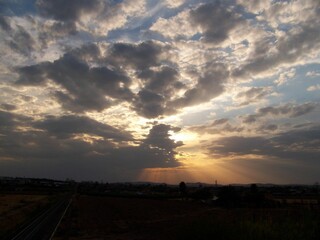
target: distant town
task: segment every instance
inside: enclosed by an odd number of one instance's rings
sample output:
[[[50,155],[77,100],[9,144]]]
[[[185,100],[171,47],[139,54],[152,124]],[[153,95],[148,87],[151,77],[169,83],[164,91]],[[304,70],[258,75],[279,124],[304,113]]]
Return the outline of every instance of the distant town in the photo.
[[[186,189],[182,190],[178,183],[175,185],[162,183],[140,182],[130,182],[108,183],[93,181],[89,181],[77,182],[71,179],[61,180],[57,180],[42,178],[1,177],[0,178],[0,193],[6,193],[10,194],[17,193],[25,194],[40,193],[49,194],[73,191],[80,194],[105,196],[124,197],[147,198],[169,199],[182,198],[189,201],[193,200],[230,207],[239,207],[254,206],[258,207],[269,206],[294,205],[303,205],[307,207],[319,207],[320,203],[320,188],[318,182],[312,185],[296,184],[284,185],[256,183],[248,184],[233,184],[227,185],[200,183],[184,183]]]

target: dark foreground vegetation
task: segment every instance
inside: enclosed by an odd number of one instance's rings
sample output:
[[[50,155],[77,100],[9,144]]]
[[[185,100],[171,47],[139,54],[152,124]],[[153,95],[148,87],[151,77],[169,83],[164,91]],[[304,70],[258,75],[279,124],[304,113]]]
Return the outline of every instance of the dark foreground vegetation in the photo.
[[[197,184],[185,184],[175,185],[140,183],[108,183],[88,182],[76,183],[71,181],[55,182],[44,181],[33,184],[21,182],[17,184],[1,183],[0,188],[3,200],[7,196],[29,195],[33,202],[44,203],[54,196],[68,192],[74,194],[72,202],[53,239],[117,239],[121,240],[138,239],[179,239],[224,239],[256,239],[279,239],[283,240],[290,239],[320,239],[320,198],[318,185],[307,186],[301,185],[290,186],[266,185],[259,184],[226,186]],[[17,201],[22,201],[20,196]]]
[[[30,224],[37,218],[53,206],[62,199],[68,198],[75,188],[75,183],[67,181],[56,181],[48,179],[38,179],[16,178],[2,178],[0,180],[0,239],[15,239],[16,234]]]

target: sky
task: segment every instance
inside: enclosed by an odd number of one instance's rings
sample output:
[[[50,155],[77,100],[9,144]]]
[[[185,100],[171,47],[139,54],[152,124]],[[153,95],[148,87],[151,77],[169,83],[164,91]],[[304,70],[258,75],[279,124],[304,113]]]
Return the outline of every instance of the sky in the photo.
[[[291,183],[314,184],[320,180],[320,0],[290,0],[286,1],[242,0],[209,1],[199,0],[0,0],[0,176],[45,178],[111,182],[142,181],[177,183],[181,181],[230,184],[235,183],[267,183],[286,184]]]

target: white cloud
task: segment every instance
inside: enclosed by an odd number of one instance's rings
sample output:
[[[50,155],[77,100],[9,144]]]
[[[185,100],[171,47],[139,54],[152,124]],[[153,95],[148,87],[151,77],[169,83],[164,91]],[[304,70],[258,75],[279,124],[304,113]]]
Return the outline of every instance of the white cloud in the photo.
[[[187,10],[188,11],[183,11],[176,15],[168,19],[163,18],[159,18],[151,27],[150,30],[157,32],[168,38],[172,39],[183,38],[189,38],[196,34],[198,29],[196,28],[191,27],[191,25],[189,21],[190,15],[189,11]]]
[[[294,77],[296,73],[296,70],[293,68],[290,69],[284,72],[280,73],[279,78],[273,82],[279,86],[285,84],[286,84],[289,79]]]
[[[171,0],[165,0],[165,4],[170,8],[176,8],[180,6],[185,3],[185,0],[173,0],[175,1]]]
[[[316,77],[320,76],[320,72],[316,71],[310,71],[306,73],[306,76],[311,77]]]
[[[259,0],[253,0],[249,1],[245,0],[240,0],[239,3],[244,6],[247,10],[248,11],[253,13],[258,14],[270,8],[271,5],[271,1]]]
[[[318,85],[314,85],[307,88],[307,91],[316,91],[320,90],[320,84],[316,84]]]

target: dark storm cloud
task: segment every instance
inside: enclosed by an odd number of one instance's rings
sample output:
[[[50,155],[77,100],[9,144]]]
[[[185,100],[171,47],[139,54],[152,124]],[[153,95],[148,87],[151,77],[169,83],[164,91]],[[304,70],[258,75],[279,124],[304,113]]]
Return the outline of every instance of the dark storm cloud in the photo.
[[[75,35],[77,32],[76,25],[72,22],[55,22],[49,25],[47,24],[40,25],[38,34],[38,38],[43,48],[46,48],[50,42],[60,39],[69,35]]]
[[[182,165],[175,158],[176,153],[175,148],[184,145],[181,141],[176,142],[170,138],[170,132],[176,132],[180,131],[180,128],[173,127],[169,125],[163,124],[159,124],[153,126],[150,130],[148,135],[141,142],[140,146],[136,147],[126,147],[115,150],[111,155],[116,159],[122,160],[127,167],[136,169],[137,168],[145,168],[176,167]]]
[[[79,19],[81,15],[99,10],[100,4],[100,0],[67,0],[69,1],[61,0],[38,0],[36,4],[41,15],[47,17],[51,17],[57,20],[62,21],[75,21]]]
[[[138,94],[138,98],[135,102],[134,105],[134,109],[138,114],[147,118],[154,118],[160,116],[164,114],[165,99],[160,95],[154,92],[147,90],[140,90]]]
[[[139,92],[137,97],[134,102],[134,108],[137,113],[148,118],[152,118],[167,114],[172,114],[176,112],[181,108],[194,105],[205,102],[221,94],[224,90],[223,84],[228,80],[229,74],[228,67],[220,63],[211,63],[204,66],[197,80],[197,84],[192,89],[186,89],[185,85],[179,80],[180,74],[177,70],[163,64],[170,63],[170,59],[162,59],[161,55],[167,51],[168,46],[162,46],[155,42],[149,41],[137,45],[131,44],[122,44],[124,43],[115,44],[109,49],[111,60],[114,64],[133,67],[137,72],[137,76],[142,84],[142,88]],[[176,93],[181,90],[185,92],[182,97],[176,98]],[[160,70],[149,69],[156,66],[160,67]]]
[[[165,66],[161,67],[161,69],[157,71],[149,69],[140,72],[137,76],[144,84],[142,90],[138,93],[138,97],[134,103],[134,107],[137,112],[143,116],[150,118],[152,118],[167,114],[172,114],[177,112],[181,108],[198,104],[208,101],[213,98],[219,96],[224,90],[224,83],[228,81],[229,73],[226,65],[219,63],[210,63],[204,67],[197,80],[197,84],[192,88],[187,89],[185,85],[179,80],[179,72],[171,67]],[[175,95],[178,91],[182,91],[185,93],[180,97],[176,98]]]
[[[163,50],[161,46],[153,41],[146,41],[148,42],[143,42],[139,44],[117,43],[113,44],[110,49],[110,60],[122,65],[131,66],[140,70],[148,68],[152,66],[158,66],[160,63],[160,55]]]
[[[0,104],[0,108],[4,109],[2,110],[11,111],[15,110],[18,108],[16,106],[11,104],[3,103],[4,104]]]
[[[133,139],[130,133],[123,131],[121,131],[113,127],[106,124],[103,124],[87,117],[82,116],[66,115],[67,116],[56,117],[48,116],[45,120],[37,122],[33,125],[36,128],[45,130],[54,135],[60,137],[64,138],[68,138],[74,134],[85,133],[100,136],[106,139],[112,139],[118,141],[128,141]]]
[[[302,162],[307,159],[318,159],[320,156],[320,152],[318,148],[320,141],[320,126],[316,126],[310,128],[298,130],[294,130],[278,134],[270,138],[262,137],[242,137],[238,136],[226,137],[218,139],[212,143],[212,146],[208,147],[209,154],[213,156],[230,156],[254,154],[257,155],[281,158],[286,159],[292,159],[302,161]]]
[[[224,89],[224,83],[228,81],[229,75],[228,67],[220,63],[211,63],[203,67],[194,87],[188,89],[180,80],[180,74],[178,70],[165,64],[170,63],[170,59],[163,59],[162,54],[166,52],[167,47],[151,41],[138,44],[125,44],[117,43],[110,46],[104,55],[96,44],[88,44],[76,49],[71,50],[53,62],[44,62],[34,65],[16,68],[20,76],[16,84],[27,86],[39,86],[51,81],[59,85],[62,89],[53,93],[56,98],[63,108],[74,112],[99,111],[124,101],[131,103],[134,110],[140,115],[149,118],[154,118],[175,113],[181,108],[205,102],[223,93]],[[141,86],[138,93],[133,93],[130,89],[132,81],[126,74],[128,68],[135,70],[135,75]],[[176,94],[180,91],[184,94],[177,99]]]
[[[318,106],[317,104],[313,103],[306,103],[298,105],[290,104],[290,103],[285,105],[279,106],[270,106],[258,109],[256,114],[247,115],[242,117],[244,123],[251,123],[255,122],[260,118],[262,118],[268,116],[268,115],[273,116],[279,116],[298,117],[307,114],[315,110]]]
[[[0,125],[1,133],[3,134],[9,130],[11,130],[15,128],[17,126],[24,125],[23,122],[26,121],[30,121],[30,118],[25,116],[9,112],[0,110]]]
[[[59,59],[53,62],[45,62],[34,65],[17,68],[20,76],[17,84],[28,86],[36,86],[44,84],[49,81],[53,81],[62,87],[64,91],[58,91],[54,93],[55,97],[65,109],[75,112],[81,112],[93,110],[100,111],[122,101],[127,101],[133,104],[133,109],[143,116],[151,118],[175,111],[167,107],[167,103],[177,90],[181,89],[184,85],[178,80],[180,74],[174,69],[167,66],[163,66],[158,70],[150,70],[151,66],[161,66],[160,55],[164,49],[158,44],[151,41],[138,44],[122,44],[118,43],[113,45],[109,48],[107,56],[102,56],[98,47],[94,44],[88,44],[76,49],[71,50]],[[128,67],[133,67],[137,72],[137,76],[141,81],[143,85],[138,94],[134,95],[129,88],[131,84],[131,79],[125,75],[125,70]],[[103,65],[100,67],[90,67],[89,63]],[[123,64],[125,68],[119,68]],[[111,98],[106,100],[106,96]],[[106,64],[111,67],[105,67]]]
[[[36,50],[37,41],[36,40],[37,34],[33,33],[30,33],[30,30],[22,24],[20,26],[19,21],[13,20],[15,18],[7,16],[1,16],[0,14],[0,29],[1,31],[1,27],[5,33],[4,34],[3,43],[15,52],[21,54],[25,56],[30,56],[31,53]],[[25,22],[25,20],[32,24],[34,23],[33,19],[34,18],[30,16],[26,16],[24,19]]]
[[[199,78],[194,88],[190,89],[185,92],[183,97],[176,99],[172,104],[174,107],[179,108],[198,104],[209,101],[211,99],[218,96],[224,92],[224,83],[228,81],[229,75],[228,67],[226,65],[219,63],[213,63],[208,65],[203,69],[203,73],[199,73]]]
[[[81,47],[73,49],[70,49],[70,54],[81,60],[85,62],[89,62],[100,63],[104,61],[105,60],[98,46],[99,45],[97,45],[93,43],[90,43],[86,44],[81,46]]]
[[[94,110],[100,111],[107,108],[113,104],[112,100],[107,100],[106,96],[122,101],[125,100],[129,100],[132,98],[132,94],[128,87],[130,83],[130,79],[122,72],[118,70],[113,70],[106,67],[91,67],[79,57],[85,58],[85,52],[82,52],[77,55],[68,53],[52,63],[49,62],[41,63],[37,65],[22,67],[18,69],[20,77],[16,84],[36,86],[40,84],[43,84],[50,80],[53,81],[62,87],[68,92],[56,91],[55,96],[64,108],[76,112],[80,112]]]
[[[46,62],[35,65],[27,66],[26,66],[18,68],[17,71],[19,73],[20,77],[18,81],[17,80],[17,84],[21,85],[32,86],[37,86],[43,84],[47,79],[47,70],[50,66],[51,63],[47,62]]]
[[[35,41],[31,35],[21,26],[17,25],[16,28],[18,29],[13,30],[10,32],[11,40],[9,40],[8,44],[11,49],[21,54],[25,55],[29,55],[34,49],[35,45]]]
[[[164,97],[168,98],[173,95],[178,90],[182,89],[184,85],[182,82],[178,81],[179,76],[179,72],[176,70],[172,68],[167,66],[163,66],[159,71],[156,71],[148,69],[144,71],[143,71],[137,76],[141,79],[145,81],[145,83],[144,88],[154,92],[161,93]]]
[[[141,72],[138,76],[144,83],[143,89],[138,93],[138,98],[134,103],[134,109],[140,114],[148,118],[151,118],[163,115],[164,114],[171,114],[175,112],[175,109],[170,109],[167,105],[171,98],[171,97],[175,96],[176,92],[184,88],[184,84],[179,81],[179,75],[178,71],[168,66],[164,66],[158,71],[148,69]]]
[[[11,27],[9,22],[8,21],[6,17],[0,15],[0,26],[4,31],[9,32],[11,31]]]
[[[117,17],[121,11],[121,2],[110,0],[70,0],[66,1],[62,0],[38,0],[36,4],[39,15],[46,19],[55,20],[54,23],[44,25],[39,37],[45,47],[47,41],[49,41],[70,35],[74,35],[81,32],[86,32],[86,34],[93,35],[98,34],[94,31],[101,27],[104,29],[102,35],[107,34],[108,30],[104,28],[109,25],[112,29],[112,25],[117,22]]]
[[[205,42],[213,43],[218,44],[226,40],[229,36],[230,31],[240,24],[244,21],[233,9],[228,9],[228,6],[225,6],[223,1],[217,1],[214,3],[210,3],[202,5],[196,9],[190,12],[191,20],[196,26],[200,26],[202,28],[204,37],[203,38]]]
[[[169,131],[178,132],[182,129],[178,128],[173,128],[172,126],[164,124],[160,124],[152,127],[147,137],[143,142],[143,144],[148,145],[152,147],[157,147],[157,148],[165,150],[169,152],[173,151],[173,149],[179,146],[183,145],[181,141],[177,142],[173,141],[175,140],[170,139],[170,136]]]
[[[136,146],[130,146],[126,143],[133,140],[131,134],[125,131],[117,129],[106,124],[100,123],[90,118],[70,115],[58,117],[47,117],[46,119],[39,121],[21,115],[8,112],[0,111],[0,128],[1,132],[0,139],[0,158],[1,174],[10,173],[23,176],[30,175],[30,176],[62,178],[70,177],[79,179],[85,179],[89,176],[96,178],[97,177],[105,179],[133,180],[142,169],[146,168],[173,167],[181,165],[175,158],[175,149],[183,144],[181,142],[176,142],[170,139],[170,132],[181,130],[171,126],[162,124],[153,126],[146,138],[139,140],[140,144]],[[99,136],[103,137],[102,139],[92,138],[90,142],[80,137],[74,137],[85,133],[89,136]],[[124,174],[128,173],[131,177],[127,179]],[[22,132],[21,127],[27,127]],[[119,145],[114,145],[117,143],[123,143]],[[10,159],[9,163],[6,159]]]

